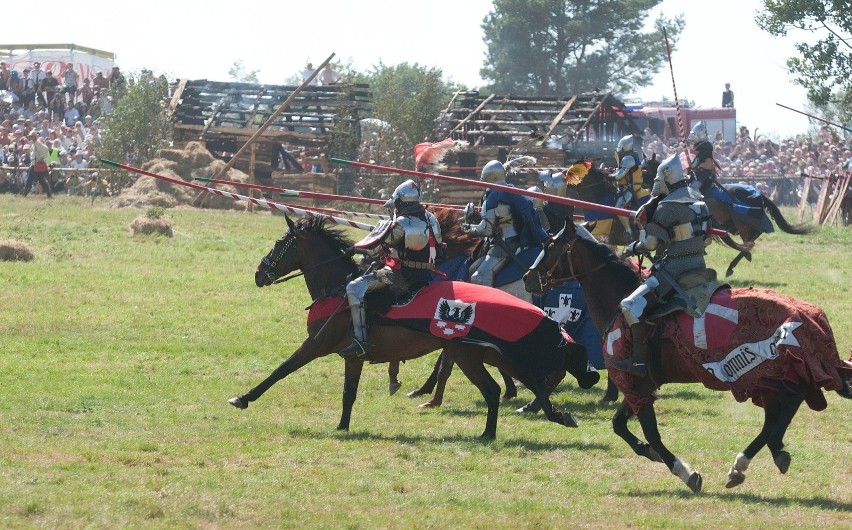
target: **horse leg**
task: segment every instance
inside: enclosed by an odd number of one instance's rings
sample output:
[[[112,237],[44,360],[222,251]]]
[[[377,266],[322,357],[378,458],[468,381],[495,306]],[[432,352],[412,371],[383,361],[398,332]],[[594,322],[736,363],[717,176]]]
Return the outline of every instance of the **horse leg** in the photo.
[[[728,267],[726,271],[726,277],[730,277],[734,273],[734,269],[739,262],[745,257],[746,257],[746,253],[741,251],[731,262]]]
[[[417,397],[428,394],[431,394],[434,389],[437,382],[439,369],[442,361],[443,353],[440,353],[438,357],[431,373],[429,377],[419,389],[410,392],[406,394],[409,398]]]
[[[803,388],[797,388],[796,391],[783,392],[781,396],[778,415],[767,440],[767,446],[772,454],[775,465],[782,474],[786,473],[789,467],[791,460],[790,453],[784,450],[784,445],[783,438],[793,418],[797,412],[805,397]]]
[[[517,387],[513,378],[509,375],[501,370],[500,369],[500,373],[503,378],[504,386],[503,400],[508,400],[517,397]]]
[[[548,384],[545,377],[540,381],[530,382],[530,384],[525,383],[528,388],[534,393],[536,397],[535,401],[540,404],[546,418],[550,421],[569,427],[579,427],[578,419],[570,412],[562,412],[554,408],[549,398]]]
[[[545,381],[547,394],[551,395],[567,374],[566,370],[558,370],[546,376]],[[530,413],[534,414],[540,411],[542,407],[538,398],[535,398],[515,411],[519,413]]]
[[[336,430],[344,430],[348,431],[350,422],[352,408],[356,399],[360,378],[363,366],[363,361],[356,359],[347,359],[345,365],[345,372],[344,387],[342,399],[342,411],[340,421]]]
[[[313,360],[329,353],[331,350],[320,351],[318,346],[314,340],[308,338],[302,344],[290,357],[283,362],[266,378],[260,383],[245,394],[229,399],[228,403],[239,409],[244,409],[248,408],[249,404],[259,398],[274,384]]]
[[[398,376],[400,369],[400,365],[399,361],[392,361],[388,363],[389,389],[389,394],[394,395],[398,391],[401,386],[401,382],[398,380]]]
[[[434,408],[442,405],[446,383],[452,372],[454,364],[453,359],[446,356],[442,352],[434,369],[436,382],[434,385],[434,390],[433,397],[428,401],[418,406],[420,408]]]
[[[617,408],[612,420],[613,431],[629,445],[637,455],[644,457],[652,461],[661,463],[664,461],[649,444],[642,441],[631,432],[628,427],[628,421],[633,415],[633,411],[626,401],[622,401]]]
[[[448,355],[450,360],[454,361],[468,378],[480,391],[488,407],[485,429],[479,439],[496,439],[496,432],[500,393],[500,387],[487,370],[483,362],[483,355],[480,347],[461,346],[449,342],[443,352]]]
[[[609,376],[607,379],[607,387],[605,392],[603,396],[598,400],[598,404],[616,403],[619,398],[619,393],[618,388]]]
[[[698,493],[701,491],[703,480],[700,474],[691,470],[690,466],[685,462],[678,458],[672,453],[668,449],[662,442],[658,427],[655,411],[652,403],[648,402],[641,407],[637,415],[645,437],[653,450],[661,457],[671,473],[680,478],[690,489],[694,493]]]

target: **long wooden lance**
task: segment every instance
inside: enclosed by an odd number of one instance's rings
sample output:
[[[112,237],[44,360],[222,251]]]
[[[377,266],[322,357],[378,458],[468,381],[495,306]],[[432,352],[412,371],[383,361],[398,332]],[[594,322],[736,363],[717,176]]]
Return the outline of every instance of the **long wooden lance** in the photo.
[[[102,158],[97,159],[106,165],[118,168],[135,173],[152,177],[159,180],[192,188],[201,191],[205,191],[236,200],[241,200],[249,202],[256,205],[287,212],[300,216],[317,215],[326,217],[336,224],[344,225],[353,227],[368,231],[372,231],[375,226],[321,213],[315,213],[308,209],[299,208],[261,199],[259,199],[203,186],[182,180],[147,171],[131,166]]]
[[[256,184],[251,184],[234,181],[203,177],[194,177],[194,180],[211,183],[256,189],[263,191],[276,192],[281,196],[285,197],[319,199],[324,199],[336,201],[341,201],[358,202],[370,204],[384,205],[386,200],[361,197],[295,190]],[[423,202],[424,206],[452,209],[461,209],[462,207],[455,205]]]
[[[328,159],[333,163],[349,165],[356,167],[431,179],[447,181],[466,186],[471,186],[486,189],[495,189],[510,193],[526,196],[552,202],[574,206],[589,210],[625,217],[635,216],[635,211],[616,207],[598,204],[571,198],[548,194],[540,192],[493,183],[418,171],[366,163],[331,157]],[[721,236],[726,235],[726,231],[714,228],[709,228],[708,233]]]
[[[848,128],[844,126],[810,114],[803,111],[792,108],[776,102],[776,105],[781,107],[804,115],[808,117],[842,129],[849,132],[852,132],[852,129]]]

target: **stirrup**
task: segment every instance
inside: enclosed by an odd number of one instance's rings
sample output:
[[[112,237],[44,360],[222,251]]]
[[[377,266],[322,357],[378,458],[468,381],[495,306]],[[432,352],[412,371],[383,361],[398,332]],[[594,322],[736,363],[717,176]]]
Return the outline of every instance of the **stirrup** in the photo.
[[[349,359],[368,360],[369,352],[371,345],[365,341],[363,342],[359,341],[358,339],[353,337],[351,344],[337,352],[342,358]]]
[[[632,357],[627,357],[627,358],[615,360],[609,360],[606,365],[629,374],[640,377],[647,377],[647,368],[645,363],[635,363]]]

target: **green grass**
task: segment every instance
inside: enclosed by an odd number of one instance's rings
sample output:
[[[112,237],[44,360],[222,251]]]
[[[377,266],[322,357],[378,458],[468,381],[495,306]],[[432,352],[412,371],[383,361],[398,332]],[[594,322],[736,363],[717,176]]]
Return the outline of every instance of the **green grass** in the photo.
[[[388,397],[385,365],[366,365],[349,433],[337,432],[344,363],[335,355],[320,359],[280,382],[246,411],[235,410],[225,400],[254,386],[295,349],[303,339],[308,296],[301,279],[263,289],[254,287],[253,269],[286,227],[282,217],[269,214],[173,209],[174,238],[133,236],[127,227],[143,210],[113,210],[72,198],[0,196],[0,239],[15,238],[31,246],[37,258],[29,263],[0,262],[2,297],[0,372],[0,528],[568,528],[681,527],[848,528],[852,518],[851,403],[831,392],[828,410],[818,413],[803,407],[785,437],[793,459],[789,473],[780,476],[766,450],[753,461],[745,484],[731,491],[723,487],[732,459],[758,433],[763,411],[697,385],[663,387],[657,409],[662,435],[670,448],[704,475],[704,492],[695,496],[661,465],[637,457],[611,431],[612,406],[597,406],[602,388],[583,391],[567,383],[553,399],[558,406],[574,411],[582,421],[579,429],[562,429],[541,418],[514,415],[529,393],[502,405],[496,442],[483,443],[475,439],[484,427],[485,409],[481,395],[458,373],[450,380],[442,409],[420,409],[402,394],[420,384],[431,369],[434,355],[402,366],[403,390]],[[733,285],[767,287],[821,305],[829,315],[842,356],[849,357],[851,342],[852,229],[828,228],[813,236],[764,235],[758,242],[753,263],[741,262],[732,280]],[[734,252],[714,244],[708,261],[723,274]]]

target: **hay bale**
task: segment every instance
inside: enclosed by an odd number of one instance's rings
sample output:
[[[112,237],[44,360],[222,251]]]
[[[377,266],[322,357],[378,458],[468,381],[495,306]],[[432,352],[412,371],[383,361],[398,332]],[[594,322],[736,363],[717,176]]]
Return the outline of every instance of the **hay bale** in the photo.
[[[134,219],[130,225],[131,233],[148,235],[155,234],[159,234],[168,237],[173,237],[172,221],[166,217],[155,217],[145,216]]]
[[[28,245],[22,242],[14,240],[0,240],[0,261],[30,261],[34,258],[34,254]]]
[[[161,150],[157,158],[150,161],[142,166],[142,170],[191,183],[195,177],[214,177],[224,168],[225,162],[214,158],[201,142],[189,142],[184,150],[172,149]],[[152,207],[171,208],[181,205],[193,204],[195,197],[201,192],[197,189],[172,183],[146,176],[140,176],[135,183],[109,202],[109,207],[118,208],[130,207],[141,208]],[[211,194],[203,202],[203,207],[216,209],[245,210],[249,207],[246,202]],[[231,168],[222,179],[247,183],[248,177],[244,172]],[[246,190],[230,186],[208,186],[247,196]]]

